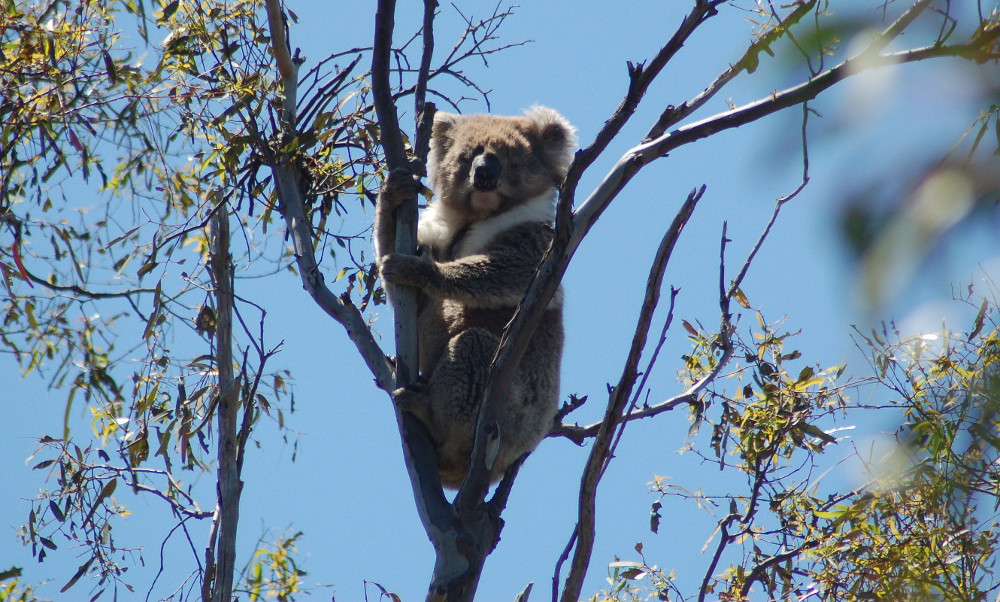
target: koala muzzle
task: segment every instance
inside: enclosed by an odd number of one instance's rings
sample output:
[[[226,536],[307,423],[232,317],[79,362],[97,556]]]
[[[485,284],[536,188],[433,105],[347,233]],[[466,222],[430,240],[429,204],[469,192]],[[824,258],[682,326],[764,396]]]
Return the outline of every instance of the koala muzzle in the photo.
[[[472,166],[473,176],[473,184],[474,188],[480,191],[493,191],[498,187],[501,169],[500,163],[496,156],[490,152],[476,157],[473,162]]]

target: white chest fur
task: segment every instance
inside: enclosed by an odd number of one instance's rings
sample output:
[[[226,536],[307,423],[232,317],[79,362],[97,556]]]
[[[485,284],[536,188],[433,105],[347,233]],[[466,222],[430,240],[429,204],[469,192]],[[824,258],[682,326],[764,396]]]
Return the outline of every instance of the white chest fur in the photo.
[[[483,251],[497,234],[524,223],[553,222],[555,215],[554,195],[550,193],[529,200],[510,210],[473,225],[463,236],[457,247],[453,250],[455,258],[471,255]],[[419,223],[418,240],[423,244],[428,244],[437,249],[447,249],[459,231],[455,224],[460,222],[451,210],[433,201],[422,214]]]

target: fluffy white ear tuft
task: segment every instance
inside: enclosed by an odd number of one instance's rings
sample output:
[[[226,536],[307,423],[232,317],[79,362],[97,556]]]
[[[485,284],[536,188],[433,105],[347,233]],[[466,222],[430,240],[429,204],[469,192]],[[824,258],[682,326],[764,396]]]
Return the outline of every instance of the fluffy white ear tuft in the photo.
[[[436,167],[439,160],[444,157],[453,142],[453,131],[459,122],[464,116],[439,111],[435,113],[432,129],[430,144],[430,150],[428,158],[428,172],[433,180],[435,179]]]
[[[547,154],[560,171],[564,172],[572,161],[574,152],[577,146],[576,129],[560,114],[551,108],[535,105],[525,112],[526,117],[530,118],[538,129],[539,136]]]
[[[439,111],[434,114],[434,120],[432,128],[432,138],[439,137],[450,138],[449,133],[455,126],[462,117],[461,115]]]

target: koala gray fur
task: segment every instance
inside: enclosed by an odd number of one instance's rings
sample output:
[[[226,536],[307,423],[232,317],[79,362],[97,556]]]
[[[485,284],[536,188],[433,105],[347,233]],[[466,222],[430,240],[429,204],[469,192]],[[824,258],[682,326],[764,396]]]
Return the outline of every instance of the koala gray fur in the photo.
[[[394,209],[416,193],[416,182],[406,174],[391,173],[380,192],[375,217],[375,245],[382,277],[385,282],[414,286],[421,291],[418,319],[421,373],[428,382],[422,387],[396,391],[393,396],[403,409],[417,415],[426,426],[436,446],[441,478],[445,487],[458,488],[467,474],[478,411],[490,365],[503,329],[513,315],[553,237],[556,189],[565,176],[576,146],[575,129],[554,110],[537,106],[518,117],[436,113],[431,137],[430,176],[435,195],[419,220],[418,237],[423,253],[419,256],[393,254],[395,232]],[[492,468],[491,481],[496,482],[516,459],[533,450],[549,431],[558,406],[560,368],[563,339],[561,288],[549,305],[519,365],[508,396],[498,413],[499,449]]]

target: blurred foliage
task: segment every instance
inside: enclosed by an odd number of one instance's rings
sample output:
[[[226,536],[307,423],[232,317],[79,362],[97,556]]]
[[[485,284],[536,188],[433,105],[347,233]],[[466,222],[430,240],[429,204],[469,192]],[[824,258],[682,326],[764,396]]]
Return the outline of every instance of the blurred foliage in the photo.
[[[992,105],[947,156],[932,165],[909,168],[897,178],[884,178],[855,192],[845,199],[840,208],[840,226],[845,245],[858,265],[858,282],[862,300],[872,309],[877,309],[901,295],[950,243],[958,248],[978,224],[992,227],[1000,192],[1000,105]],[[995,130],[995,141],[984,154],[982,142],[987,130]],[[956,157],[955,149],[965,145],[966,157]],[[975,131],[971,143],[967,138]]]
[[[0,573],[0,602],[37,602],[41,600],[34,595],[32,585],[24,586],[20,583],[21,569],[14,567]]]

